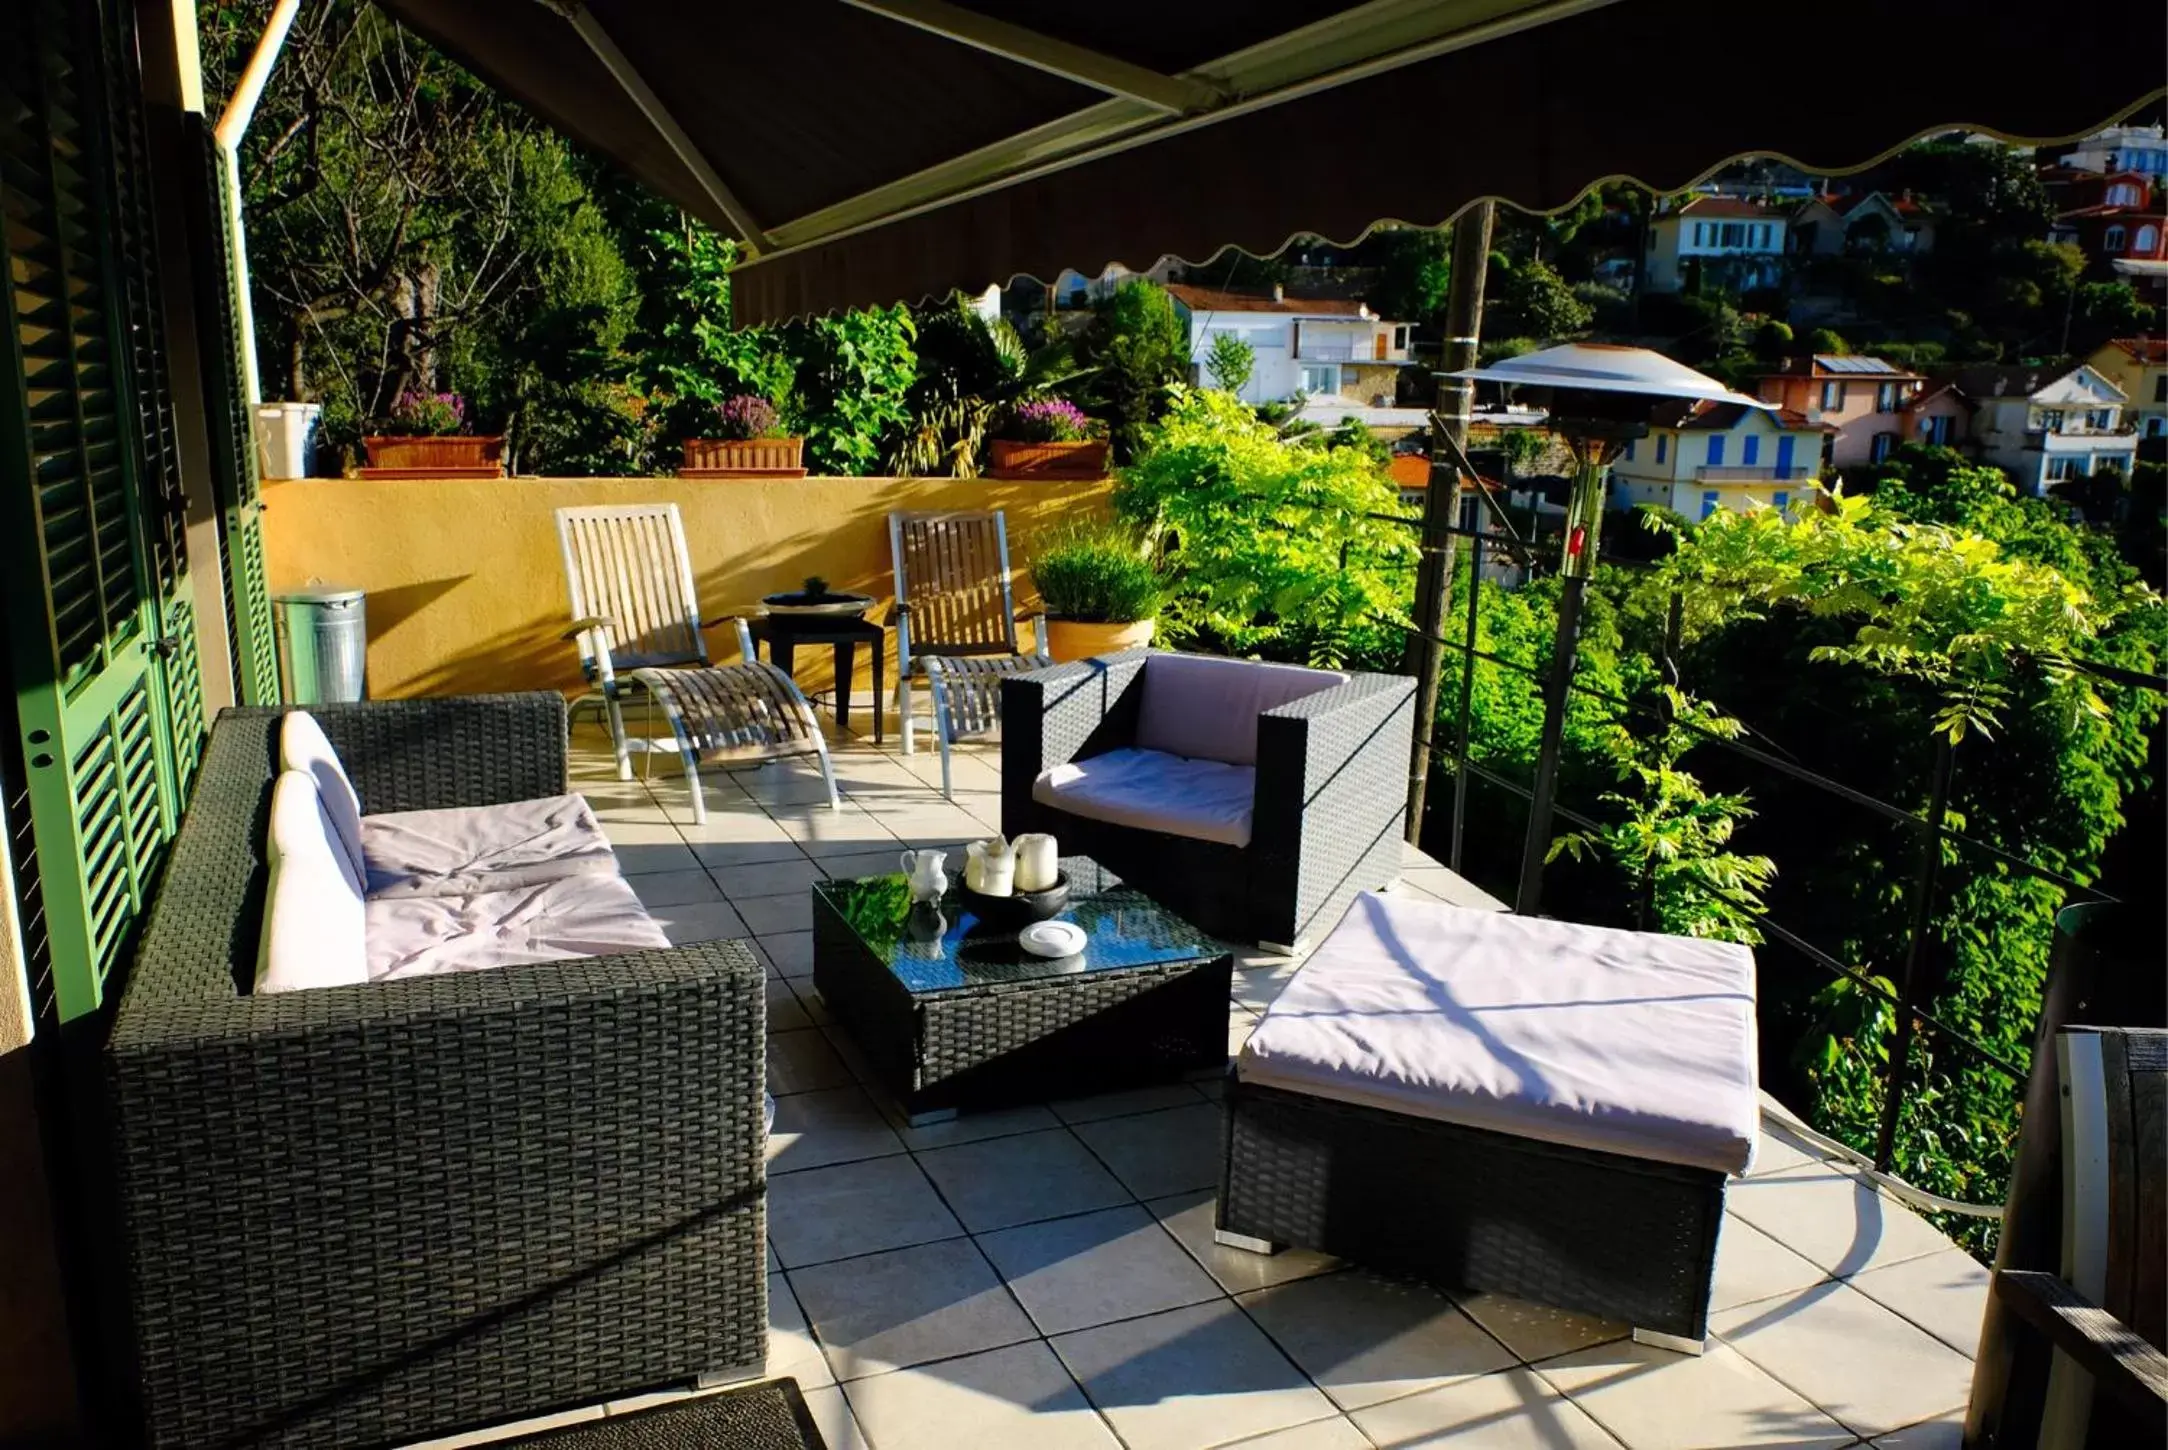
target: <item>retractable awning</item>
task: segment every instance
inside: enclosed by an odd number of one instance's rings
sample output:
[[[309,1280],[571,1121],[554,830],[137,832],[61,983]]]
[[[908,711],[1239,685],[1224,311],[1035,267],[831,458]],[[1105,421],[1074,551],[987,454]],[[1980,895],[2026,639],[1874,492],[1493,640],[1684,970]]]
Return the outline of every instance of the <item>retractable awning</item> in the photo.
[[[2168,78],[2168,7],[2090,5],[2043,20],[2027,7],[1930,0],[1825,12],[1724,0],[1114,0],[953,4],[943,0],[799,0],[783,7],[658,0],[383,0],[385,8],[556,126],[746,243],[753,259],[736,273],[736,315],[746,323],[926,296],[1119,262],[1142,269],[1164,254],[1202,261],[1228,244],[1268,255],[1302,232],[1351,241],[1381,219],[1436,225],[1485,195],[1533,209],[1559,208],[1605,177],[1676,189],[1741,153],[1777,154],[1817,174],[1860,168],[1929,130],[1962,127],[2034,143],[2076,138],[2161,96]]]

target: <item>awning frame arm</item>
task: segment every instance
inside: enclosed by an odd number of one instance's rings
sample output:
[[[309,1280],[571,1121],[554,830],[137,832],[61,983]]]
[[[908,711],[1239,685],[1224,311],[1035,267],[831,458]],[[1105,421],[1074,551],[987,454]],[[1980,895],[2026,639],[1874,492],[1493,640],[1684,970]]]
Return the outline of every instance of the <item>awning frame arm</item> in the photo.
[[[939,0],[842,0],[847,5],[1044,72],[1137,103],[1161,114],[1176,115],[1212,108],[1227,99],[1218,89],[1188,77],[1170,76],[1010,22]]]

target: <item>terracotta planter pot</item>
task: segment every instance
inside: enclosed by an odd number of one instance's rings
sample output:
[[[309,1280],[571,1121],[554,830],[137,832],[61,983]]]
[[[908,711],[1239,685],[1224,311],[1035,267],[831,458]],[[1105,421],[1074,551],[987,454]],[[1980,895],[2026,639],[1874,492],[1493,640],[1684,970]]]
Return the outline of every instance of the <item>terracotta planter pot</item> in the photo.
[[[1106,476],[1109,447],[1105,441],[1035,443],[996,439],[990,442],[989,464],[984,476],[995,479],[1094,479]]]
[[[1057,663],[1066,663],[1101,656],[1148,645],[1154,637],[1156,621],[1150,619],[1128,623],[1087,622],[1048,618],[1046,649]]]
[[[803,437],[786,437],[744,440],[690,439],[683,440],[684,460],[679,474],[684,477],[800,477],[807,472],[802,465]]]
[[[486,478],[503,476],[503,436],[450,435],[434,436],[364,437],[367,465],[360,471],[363,478]]]

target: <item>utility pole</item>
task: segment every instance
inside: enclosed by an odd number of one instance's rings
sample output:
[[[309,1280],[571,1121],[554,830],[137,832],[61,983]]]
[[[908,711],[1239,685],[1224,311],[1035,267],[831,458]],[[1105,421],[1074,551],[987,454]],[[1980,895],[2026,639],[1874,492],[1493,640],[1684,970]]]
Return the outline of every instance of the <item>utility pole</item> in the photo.
[[[1445,340],[1435,405],[1430,418],[1431,446],[1413,616],[1414,628],[1406,658],[1417,680],[1414,735],[1407,800],[1406,833],[1409,843],[1420,843],[1442,666],[1441,636],[1450,595],[1455,539],[1442,530],[1453,526],[1459,517],[1462,479],[1456,458],[1465,456],[1474,397],[1474,382],[1450,376],[1476,366],[1494,204],[1486,199],[1471,206],[1453,225]]]

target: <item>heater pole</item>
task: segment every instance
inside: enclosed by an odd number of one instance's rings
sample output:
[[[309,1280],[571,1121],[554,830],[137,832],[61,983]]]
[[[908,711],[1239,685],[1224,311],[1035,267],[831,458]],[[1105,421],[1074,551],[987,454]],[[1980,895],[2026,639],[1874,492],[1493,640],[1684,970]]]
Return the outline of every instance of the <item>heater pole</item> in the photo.
[[[1406,840],[1420,844],[1443,659],[1442,635],[1450,593],[1455,540],[1443,531],[1458,519],[1462,477],[1456,460],[1465,456],[1475,388],[1470,380],[1440,376],[1432,419],[1429,482],[1426,492],[1408,661],[1417,680],[1414,729],[1406,812]],[[1488,199],[1474,204],[1453,225],[1449,292],[1441,374],[1463,371],[1475,367],[1493,220],[1493,204]]]

